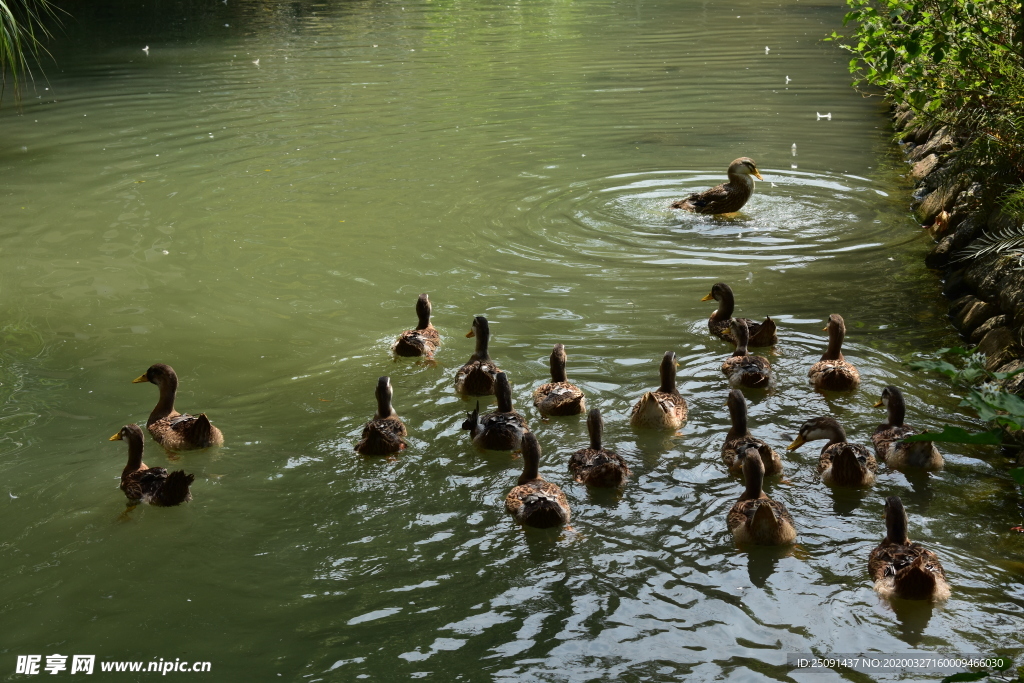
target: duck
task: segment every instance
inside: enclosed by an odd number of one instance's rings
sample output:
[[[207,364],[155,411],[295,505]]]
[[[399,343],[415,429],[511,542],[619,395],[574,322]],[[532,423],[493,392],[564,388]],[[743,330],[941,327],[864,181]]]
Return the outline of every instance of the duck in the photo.
[[[399,452],[406,447],[402,437],[408,436],[406,427],[392,406],[393,390],[389,376],[382,376],[378,380],[375,390],[375,396],[377,403],[377,408],[373,418],[365,424],[361,437],[355,448],[358,453],[372,456],[387,455]]]
[[[554,345],[550,358],[550,369],[552,381],[542,385],[535,390],[533,397],[535,407],[544,416],[567,416],[583,414],[586,410],[584,393],[577,386],[568,382],[566,374],[566,362],[567,358],[564,345],[560,343]]]
[[[204,412],[196,416],[180,413],[174,409],[175,396],[178,385],[178,378],[172,367],[162,363],[158,363],[149,367],[146,373],[134,379],[133,383],[149,382],[159,386],[159,400],[149,417],[146,424],[148,430],[154,440],[170,451],[197,449],[223,445],[224,440],[222,432],[212,424]]]
[[[544,480],[539,474],[539,465],[541,450],[536,436],[528,431],[522,438],[523,471],[516,486],[508,493],[505,503],[506,509],[518,523],[537,528],[550,528],[567,524],[571,516],[570,506],[564,492],[555,484]]]
[[[735,306],[734,292],[728,284],[720,282],[714,284],[709,294],[701,298],[702,302],[714,300],[720,304],[717,309],[710,317],[708,323],[709,331],[716,336],[735,345],[737,341],[731,329],[731,322]],[[772,346],[778,343],[777,325],[770,317],[766,317],[764,321],[760,323],[744,318],[739,318],[747,325],[749,336],[748,345],[753,347]]]
[[[773,379],[771,365],[765,357],[749,354],[747,349],[749,338],[748,328],[745,322],[739,319],[731,319],[731,330],[737,341],[737,346],[733,354],[722,363],[721,370],[733,387],[764,388],[769,387]]]
[[[674,352],[666,351],[660,366],[661,383],[658,390],[645,392],[639,401],[633,406],[630,417],[630,424],[635,427],[661,429],[679,429],[687,418],[688,408],[685,400],[676,390],[676,376],[677,358]]]
[[[440,336],[438,332],[430,322],[432,307],[427,293],[423,293],[417,299],[416,308],[418,323],[415,329],[404,331],[395,342],[392,349],[396,355],[406,357],[416,357],[421,356],[431,360],[440,343]]]
[[[498,372],[495,391],[498,405],[494,411],[479,417],[480,406],[478,401],[475,410],[467,415],[467,420],[463,422],[462,429],[470,431],[472,441],[478,448],[501,451],[514,451],[520,449],[523,437],[530,431],[524,417],[513,409],[511,387],[505,372]]]
[[[764,468],[756,443],[749,443],[743,461],[743,471],[746,488],[744,492],[730,510],[727,516],[727,525],[737,542],[743,544],[770,545],[786,545],[794,543],[796,539],[796,533],[792,517],[783,503],[770,499],[763,491]]]
[[[108,439],[112,441],[127,440],[128,448],[128,461],[122,473],[120,487],[132,504],[145,503],[158,506],[175,506],[192,500],[190,488],[195,478],[194,474],[188,474],[181,470],[170,472],[161,467],[147,467],[143,461],[144,436],[141,428],[135,424],[128,424]]]
[[[787,451],[793,451],[806,442],[828,438],[828,443],[822,447],[819,458],[818,471],[824,483],[829,485],[850,486],[868,486],[874,483],[877,466],[876,458],[861,444],[848,443],[845,431],[839,422],[833,417],[825,416],[810,419],[803,424],[795,440],[787,447]]]
[[[846,333],[845,322],[840,314],[831,314],[825,328],[829,334],[829,342],[826,352],[822,355],[820,360],[811,367],[808,374],[815,389],[819,391],[851,391],[857,388],[860,382],[860,374],[854,365],[845,360],[841,348]]]
[[[731,426],[721,450],[722,460],[731,474],[738,475],[743,474],[743,462],[750,445],[756,448],[761,459],[765,476],[782,473],[783,467],[781,459],[775,450],[763,440],[753,437],[748,430],[748,415],[746,402],[742,392],[733,388],[729,393],[726,404],[730,411]]]
[[[754,190],[754,182],[752,176],[759,180],[763,180],[753,160],[747,157],[740,157],[731,162],[727,170],[728,182],[698,193],[694,193],[685,198],[672,203],[670,207],[705,214],[724,214],[737,212],[743,207],[752,195]]]
[[[576,451],[570,457],[568,466],[576,481],[588,486],[614,488],[623,486],[630,474],[630,470],[624,458],[616,453],[602,448],[602,439],[604,424],[599,408],[592,408],[587,415],[587,425],[590,442],[589,448]]]
[[[900,389],[890,385],[883,389],[879,400],[873,407],[887,407],[888,417],[886,422],[878,426],[871,438],[878,458],[894,469],[914,468],[932,471],[941,469],[944,465],[943,457],[932,441],[904,443],[903,438],[917,433],[916,429],[904,423],[905,411],[905,403]]]
[[[476,348],[467,363],[458,370],[455,380],[455,388],[457,392],[474,396],[494,395],[495,391],[495,385],[496,375],[501,371],[490,358],[488,352],[488,347],[490,336],[488,321],[482,316],[475,316],[471,328],[466,337],[476,337]]]
[[[949,598],[951,591],[937,554],[910,540],[907,535],[908,516],[899,496],[891,496],[886,499],[885,507],[886,535],[882,542],[870,553],[868,564],[869,573],[874,582],[874,588],[882,597],[915,600],[943,601]]]

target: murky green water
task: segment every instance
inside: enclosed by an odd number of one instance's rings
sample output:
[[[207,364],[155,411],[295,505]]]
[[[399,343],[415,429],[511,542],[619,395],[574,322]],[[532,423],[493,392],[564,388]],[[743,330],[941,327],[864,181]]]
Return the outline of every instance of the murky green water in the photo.
[[[0,110],[0,473],[3,516],[0,677],[13,680],[17,654],[96,654],[99,660],[206,659],[216,680],[712,680],[831,680],[840,675],[787,675],[786,652],[1021,652],[1021,538],[1007,532],[1021,517],[1002,457],[982,449],[948,448],[946,471],[922,480],[887,471],[866,494],[829,490],[816,479],[814,446],[793,453],[769,493],[791,507],[801,542],[789,553],[741,552],[725,528],[725,514],[743,487],[720,466],[718,451],[728,425],[720,363],[730,349],[705,332],[712,305],[698,301],[718,279],[734,284],[741,314],[780,321],[776,393],[750,393],[753,432],[783,447],[807,417],[832,411],[862,443],[884,416],[870,407],[885,383],[904,386],[913,425],[970,424],[945,382],[907,370],[905,357],[955,342],[934,277],[919,264],[927,245],[907,213],[908,189],[889,144],[882,106],[849,90],[844,55],[818,39],[841,25],[842,5],[686,2],[360,2],[276,5],[230,0],[224,3],[74,10],[45,82],[16,109]],[[543,447],[542,474],[565,487],[574,511],[572,532],[523,532],[502,511],[521,462],[505,454],[474,452],[459,427],[469,404],[450,390],[454,373],[473,350],[464,336],[475,313],[492,320],[492,357],[509,373],[520,408],[545,377],[552,343],[567,345],[570,375],[605,414],[607,441],[628,459],[635,475],[620,497],[589,492],[567,479],[566,457],[587,442],[583,420],[528,418]],[[127,515],[118,482],[126,450],[106,439],[129,421],[145,421],[157,388],[130,382],[157,360],[173,365],[181,376],[180,409],[208,412],[228,440],[222,449],[170,457],[149,441],[146,461],[195,472],[194,502],[176,509],[139,508]],[[940,552],[954,591],[946,606],[890,608],[872,592],[865,559],[883,535],[882,500],[901,494],[911,515],[911,535]],[[657,364],[666,349],[676,350],[691,416],[681,436],[634,433],[625,418],[634,400],[657,383]],[[671,212],[669,201],[722,180],[727,162],[744,154],[756,159],[766,179],[738,219],[716,220]],[[846,350],[866,381],[852,396],[827,399],[808,390],[805,371],[824,348],[823,320],[841,312],[850,328]],[[352,450],[384,373],[411,434],[407,451],[395,460],[358,458]],[[434,366],[390,359],[389,342],[415,322],[415,297],[429,291],[444,344]],[[107,674],[115,680],[152,680],[155,674]]]

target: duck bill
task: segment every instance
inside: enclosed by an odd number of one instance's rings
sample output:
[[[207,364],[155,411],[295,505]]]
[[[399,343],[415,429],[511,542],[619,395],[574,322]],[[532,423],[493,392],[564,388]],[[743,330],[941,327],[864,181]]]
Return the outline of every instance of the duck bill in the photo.
[[[109,441],[122,440],[123,440],[123,436],[122,438],[120,431],[112,436],[108,439]]]
[[[144,374],[132,380],[132,383],[140,383],[149,382],[148,378],[146,374]]]
[[[806,442],[802,435],[798,435],[798,437],[787,447],[786,451],[792,451],[798,448]]]
[[[703,297],[700,301],[705,302],[713,300],[713,296],[710,292],[709,294]]]
[[[881,407],[883,406],[883,402],[880,400],[874,404],[873,403],[873,407],[878,408],[876,407]]]
[[[752,174],[759,180],[764,180],[760,173],[755,169]]]
[[[475,337],[475,331],[471,329],[465,336],[467,337],[465,338],[470,338]]]

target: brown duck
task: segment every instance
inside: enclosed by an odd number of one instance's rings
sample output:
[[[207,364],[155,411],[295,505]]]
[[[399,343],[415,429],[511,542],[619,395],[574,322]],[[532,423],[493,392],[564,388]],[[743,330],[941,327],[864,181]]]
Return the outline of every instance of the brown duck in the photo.
[[[721,370],[733,387],[768,388],[772,382],[772,374],[770,362],[764,357],[751,354],[747,350],[749,337],[746,323],[742,320],[733,318],[731,324],[731,329],[738,342],[733,354],[722,363]]]
[[[755,447],[762,461],[765,476],[782,473],[783,466],[781,459],[777,452],[766,442],[751,435],[748,428],[748,413],[745,398],[739,390],[734,389],[729,392],[727,400],[731,421],[731,426],[721,450],[722,459],[731,474],[738,475],[743,473],[743,462],[750,447]]]
[[[488,348],[490,337],[488,321],[482,316],[476,316],[473,321],[471,330],[465,337],[476,337],[476,347],[468,362],[457,371],[455,382],[455,388],[457,392],[473,396],[493,395],[495,391],[495,379],[500,370],[489,357]]]
[[[169,365],[158,363],[149,367],[146,373],[133,380],[133,383],[151,382],[159,387],[159,401],[149,416],[146,426],[152,437],[166,449],[174,451],[204,448],[223,445],[224,440],[221,431],[212,424],[204,412],[196,416],[176,412],[174,405],[178,381],[175,371]]]
[[[539,474],[540,447],[535,435],[527,432],[522,438],[523,471],[518,480],[518,485],[509,492],[505,500],[506,509],[518,523],[538,528],[548,528],[567,524],[572,514],[566,496],[556,484],[545,481]]]
[[[849,443],[844,429],[836,419],[828,416],[810,419],[802,426],[795,440],[787,447],[787,451],[793,451],[806,442],[824,439],[829,439],[820,451],[818,469],[824,483],[829,485],[852,486],[867,486],[874,483],[877,469],[877,461],[867,448],[859,444]]]
[[[160,506],[174,506],[192,499],[190,487],[195,478],[193,474],[186,474],[182,469],[170,472],[161,467],[147,467],[143,462],[144,436],[140,426],[130,423],[108,439],[112,441],[123,440],[128,442],[128,461],[122,473],[120,487],[128,499],[135,504],[139,502]]]
[[[705,214],[724,214],[739,211],[753,194],[754,188],[753,176],[759,180],[763,180],[753,160],[743,156],[733,161],[727,170],[728,182],[702,192],[692,194],[686,198],[673,203],[670,207]]]
[[[873,407],[886,406],[888,413],[887,422],[878,426],[872,436],[877,457],[894,469],[913,469],[936,470],[941,469],[944,464],[942,455],[931,441],[905,443],[902,438],[918,433],[916,429],[904,423],[906,409],[901,391],[896,386],[888,386],[883,389],[880,400]]]
[[[714,300],[719,303],[718,309],[710,316],[708,324],[709,329],[712,334],[735,345],[737,341],[731,329],[731,323],[735,306],[734,294],[730,286],[721,282],[713,285],[710,293],[700,300],[709,301]],[[738,318],[747,324],[749,336],[749,346],[758,347],[775,345],[778,341],[776,324],[770,317],[766,317],[762,324],[745,318]]]
[[[500,371],[497,375],[495,392],[498,404],[495,410],[480,417],[479,412],[479,400],[474,411],[467,416],[467,420],[463,422],[462,428],[469,431],[474,444],[480,449],[514,451],[520,448],[524,436],[529,432],[529,428],[523,416],[514,410],[512,403],[512,391],[506,373]]]
[[[859,372],[854,365],[846,361],[841,351],[841,347],[845,337],[845,322],[840,314],[831,314],[825,328],[829,334],[829,341],[827,349],[819,361],[810,368],[808,375],[815,389],[821,391],[850,391],[855,389],[859,386],[860,378]]]
[[[621,487],[631,473],[623,457],[602,447],[602,438],[604,423],[598,408],[592,408],[588,414],[587,425],[590,442],[589,448],[578,450],[569,457],[569,468],[577,482],[596,487]]]
[[[797,539],[792,517],[783,503],[772,500],[763,491],[764,467],[756,444],[750,444],[743,460],[743,471],[746,487],[744,492],[732,507],[727,516],[727,524],[737,542],[745,544],[768,545],[784,545],[792,543]]]
[[[550,369],[552,381],[542,385],[535,390],[533,397],[534,405],[542,415],[553,416],[565,416],[582,414],[586,411],[584,394],[578,387],[567,380],[566,369],[566,362],[567,358],[563,344],[555,344],[550,357]]]
[[[885,515],[887,534],[881,544],[870,553],[868,564],[869,573],[874,582],[874,589],[881,595],[888,598],[896,597],[911,600],[927,600],[940,601],[948,599],[951,591],[940,562],[936,554],[909,540],[907,533],[908,517],[901,500],[897,495],[886,498]]]
[[[381,376],[378,381],[375,391],[377,406],[373,419],[366,423],[362,432],[361,439],[357,444],[355,450],[361,454],[374,456],[387,455],[401,451],[406,447],[402,437],[407,436],[407,430],[404,424],[398,416],[392,405],[393,389],[388,376]]]
[[[440,342],[440,335],[430,322],[432,308],[427,293],[418,296],[416,307],[418,321],[417,328],[403,332],[393,345],[393,351],[397,356],[412,357],[422,356],[431,360]]]
[[[686,401],[676,389],[676,371],[677,365],[676,354],[668,350],[664,355],[659,371],[661,383],[658,390],[645,392],[639,401],[633,406],[630,417],[630,424],[635,427],[661,429],[679,429],[687,418],[688,408]]]

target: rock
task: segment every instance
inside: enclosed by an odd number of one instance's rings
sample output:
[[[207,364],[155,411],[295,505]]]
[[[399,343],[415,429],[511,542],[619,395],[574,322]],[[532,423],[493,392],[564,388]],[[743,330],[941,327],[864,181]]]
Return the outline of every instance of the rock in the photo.
[[[946,211],[940,211],[935,217],[930,225],[924,226],[934,240],[939,240],[946,236],[950,230],[950,214]]]
[[[1009,319],[1007,315],[1003,314],[991,317],[978,326],[970,333],[969,340],[972,344],[978,344],[981,340],[988,332],[997,327],[1003,327],[1007,326]]]
[[[1004,381],[1004,388],[1009,392],[1019,394],[1024,390],[1024,373],[1020,373]],[[1024,369],[1024,358],[1017,358],[999,367],[995,372],[1004,373],[1009,373]]]
[[[943,154],[952,150],[954,146],[952,137],[947,133],[947,129],[943,126],[930,137],[928,141],[916,148],[909,157],[911,161],[917,161],[925,157],[930,154]]]
[[[915,118],[914,111],[909,106],[903,105],[897,108],[894,118],[894,125],[896,129],[901,131],[906,129]]]
[[[951,183],[940,186],[925,197],[916,212],[923,225],[929,223],[941,213],[947,213],[953,209],[956,199],[960,192],[959,184]]]
[[[969,293],[969,289],[965,282],[964,273],[964,269],[960,269],[948,274],[943,286],[942,294],[950,299],[958,299]]]
[[[937,244],[933,248],[925,258],[925,263],[927,267],[935,269],[941,269],[946,266],[950,258],[954,235],[949,235]]]
[[[957,299],[950,304],[949,313],[950,318],[953,319],[957,318],[963,310],[977,302],[981,302],[978,298],[972,294],[967,294]]]
[[[934,154],[930,154],[913,165],[910,174],[911,180],[918,181],[923,179],[927,176],[935,169],[939,162],[938,156]]]
[[[959,313],[953,320],[954,324],[965,336],[969,336],[973,330],[989,319],[999,314],[998,308],[992,304],[978,300],[973,303],[961,309]]]
[[[951,251],[955,254],[969,245],[972,241],[978,237],[982,229],[982,222],[976,214],[972,214],[963,220],[952,234],[953,239],[951,247]]]
[[[977,347],[977,351],[985,354],[988,359],[985,368],[991,372],[1021,357],[1024,352],[1016,343],[1016,339],[1012,331],[1006,327],[997,327],[987,333]]]

